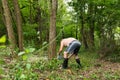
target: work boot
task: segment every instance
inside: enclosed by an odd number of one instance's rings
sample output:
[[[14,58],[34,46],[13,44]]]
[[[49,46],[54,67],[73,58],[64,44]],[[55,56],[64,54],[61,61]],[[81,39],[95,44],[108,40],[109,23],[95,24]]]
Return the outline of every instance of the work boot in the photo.
[[[80,59],[76,59],[76,63],[78,64],[78,68],[82,68],[82,66],[80,62]]]
[[[64,58],[63,65],[62,63],[62,68],[65,69],[68,67],[68,58]]]

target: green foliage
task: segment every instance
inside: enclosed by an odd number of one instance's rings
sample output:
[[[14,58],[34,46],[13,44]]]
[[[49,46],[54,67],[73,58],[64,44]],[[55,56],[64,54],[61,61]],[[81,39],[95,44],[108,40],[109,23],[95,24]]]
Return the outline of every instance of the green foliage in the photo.
[[[57,59],[53,59],[51,60],[50,60],[48,65],[46,65],[47,69],[52,69],[50,70],[58,68],[59,62]]]
[[[99,75],[98,77],[96,73],[92,73],[94,74],[91,74],[91,78],[94,79],[99,79]]]
[[[37,80],[37,76],[34,72],[34,74],[29,71],[33,71],[31,69],[31,64],[29,63],[23,63],[21,65],[20,63],[16,64],[16,65],[13,69],[15,70],[11,71],[13,70],[10,71],[15,73],[10,75],[14,75],[13,78],[14,79],[27,80],[32,80],[33,76],[35,80],[36,78]],[[24,68],[24,66],[25,66],[25,67]]]
[[[74,59],[75,58],[71,58],[69,61],[69,65],[68,63],[69,69],[59,69],[63,62],[63,60],[52,59],[48,60],[50,59],[44,60],[46,59],[41,59],[42,56],[38,55],[36,55],[37,56],[39,60],[35,60],[36,58],[35,55],[31,55],[30,54],[28,58],[29,60],[30,61],[26,60],[21,60],[21,59],[20,55],[17,59],[15,58],[12,59],[11,62],[7,62],[6,58],[0,54],[0,60],[2,65],[0,65],[0,75],[5,75],[7,76],[2,76],[3,78],[3,80],[12,80],[10,79],[19,80],[37,80],[41,79],[50,80],[69,80],[67,79],[74,80],[91,80],[95,79],[97,80],[102,79],[100,80],[109,79],[111,80],[114,79],[116,80],[120,78],[119,75],[119,71],[116,71],[117,70],[116,68],[115,72],[111,72],[114,70],[111,70],[112,68],[109,70],[104,70],[103,66],[107,65],[109,66],[109,64],[105,64],[103,63],[99,64],[102,66],[99,66],[95,65],[99,63],[97,59],[98,59],[98,55],[94,52],[90,52],[81,50],[80,54],[79,54],[81,62],[83,66],[83,68],[82,69],[78,69],[76,66],[77,64]],[[25,52],[31,52],[34,50],[28,50]],[[31,56],[35,61],[34,62],[31,60]],[[26,53],[29,54],[31,53]],[[107,67],[106,69],[108,69]]]
[[[2,73],[4,72],[1,67],[0,68],[0,74],[4,74]]]
[[[28,23],[30,20],[30,4],[33,4],[29,1],[31,0],[19,0],[19,4],[21,9],[22,16],[24,21]],[[33,14],[36,14],[36,12],[35,10]],[[32,9],[33,11],[33,6]]]
[[[27,48],[23,51],[18,53],[18,56],[22,56],[23,61],[24,60],[27,60],[30,54],[31,53],[35,51],[35,48]]]
[[[39,25],[35,24],[30,24],[26,23],[23,27],[23,32],[24,30],[23,34],[25,38],[26,41],[34,40],[37,35],[36,27]],[[33,40],[33,38],[34,38],[34,39]]]
[[[6,35],[3,35],[0,39],[0,45],[1,43],[0,48],[5,48],[6,47],[5,42],[6,44]]]
[[[110,73],[111,72],[105,72],[104,75],[105,78],[109,80],[114,80],[112,79],[116,80],[120,78],[119,75],[115,75]]]
[[[69,23],[65,26],[64,27],[64,33],[65,31],[64,35],[67,37],[75,37],[75,24],[69,24]],[[66,32],[67,32],[67,33],[66,34]]]
[[[0,11],[0,36],[1,36],[0,40],[0,44],[5,44],[0,46],[5,48],[0,48],[0,65],[0,77],[1,79],[1,74],[5,79],[10,80],[40,80],[38,79],[47,80],[78,80],[90,80],[94,79],[99,80],[99,79],[104,80],[113,80],[111,79],[117,80],[120,78],[119,71],[114,72],[105,70],[103,66],[104,63],[98,63],[98,58],[99,58],[98,54],[95,54],[98,52],[83,51],[81,50],[80,54],[79,54],[83,68],[79,70],[76,65],[75,60],[71,59],[69,62],[70,69],[72,72],[65,70],[60,70],[59,68],[63,61],[58,60],[54,59],[48,60],[42,59],[40,55],[38,54],[37,53],[35,58],[33,52],[34,54],[35,48],[32,47],[41,46],[45,46],[47,43],[48,35],[50,11],[49,12],[50,7],[50,3],[49,0],[17,0],[19,1],[20,9],[22,14],[23,26],[23,31],[25,47],[28,47],[22,52],[18,53],[18,58],[14,59],[14,58],[9,60],[9,58],[7,59],[5,58],[11,55],[11,49],[5,46],[6,40],[6,36],[4,35],[3,37],[2,35],[6,33],[5,25],[4,22],[5,22],[2,17],[3,17],[3,13],[4,12]],[[81,38],[80,30],[81,28],[81,21],[84,17],[84,28],[85,32],[84,35],[88,38],[85,40],[89,41],[89,29],[90,21],[94,20],[95,33],[94,38],[97,44],[95,44],[98,48],[99,50],[101,45],[106,46],[112,48],[109,50],[113,51],[114,46],[110,47],[112,39],[114,44],[115,41],[115,44],[119,45],[120,35],[119,20],[120,22],[120,5],[119,7],[120,1],[118,0],[73,0],[68,3],[68,4],[64,3],[64,0],[58,0],[57,22],[56,23],[57,33],[59,33],[60,29],[63,28],[63,31],[64,37],[75,37],[77,31],[78,29],[78,34],[76,35]],[[120,55],[118,54],[113,54],[108,57],[107,58],[106,60],[114,62],[118,62],[120,61],[119,57]],[[11,11],[12,17],[14,20],[14,12],[11,1],[10,3],[9,1],[9,6]],[[37,33],[38,29],[42,31],[39,37],[43,40],[39,41],[38,41],[37,37],[38,37]],[[93,9],[89,10],[90,5],[92,5]],[[40,54],[47,50],[45,47],[44,51],[41,51]],[[59,40],[61,39],[62,35],[62,33],[59,38]],[[69,4],[72,8],[72,9],[67,5]],[[89,11],[93,12],[90,15]],[[13,20],[12,20],[13,24],[15,24]],[[34,61],[32,61],[31,57],[32,57]],[[105,52],[106,49],[102,51]],[[13,28],[16,30],[16,27]],[[0,4],[0,8],[2,7]],[[69,7],[69,9],[66,8]],[[119,48],[118,51],[119,53]]]
[[[42,10],[46,10],[47,13],[50,13],[48,11],[49,3],[50,5],[49,1],[45,0],[38,0],[38,4]],[[45,4],[46,4],[46,5],[45,6]]]
[[[87,38],[88,45],[89,43],[89,30],[90,21],[93,21],[94,23],[95,31],[94,29],[95,35],[95,40],[94,42],[98,44],[94,44],[98,47],[102,45],[99,45],[98,42],[102,42],[101,38],[102,39],[105,39],[105,40],[102,41],[104,42],[107,43],[104,41],[106,40],[110,40],[110,38],[114,38],[114,35],[119,35],[118,31],[116,31],[119,26],[120,16],[119,17],[120,11],[119,0],[104,0],[106,1],[98,0],[72,0],[67,3],[69,1],[59,0],[58,0],[57,19],[56,25],[57,33],[59,33],[60,29],[63,28],[63,35],[62,33],[58,40],[60,40],[62,36],[63,37],[76,37],[77,34],[78,38],[82,39],[81,30],[80,32],[81,26],[81,21],[83,18],[84,16],[84,28],[85,32],[84,33]],[[20,8],[22,14],[23,28],[24,40],[25,46],[29,46],[28,45],[35,47],[37,46],[39,48],[38,46],[42,46],[42,44],[44,41],[48,41],[48,35],[50,19],[50,1],[48,0],[18,0],[20,7]],[[6,33],[6,31],[4,22],[5,22],[2,17],[3,17],[3,11],[1,11],[0,12],[0,23],[1,21],[0,28],[0,36]],[[9,6],[11,11],[12,19],[15,17],[14,13],[12,0],[9,1]],[[37,36],[37,31],[42,31],[39,35],[39,36],[41,39],[39,40],[37,39],[38,35]],[[16,27],[14,26],[14,29],[16,33],[17,31]],[[91,10],[90,10],[89,6],[92,6]],[[16,25],[15,24],[13,20],[12,20],[13,24],[14,25]],[[2,10],[2,6],[0,6],[0,9]],[[116,44],[119,42],[119,39],[117,39],[118,40]],[[115,36],[115,39],[113,40],[117,40]],[[91,15],[90,13],[89,11],[91,11]],[[17,35],[16,38],[17,40]],[[5,46],[0,46],[3,47]],[[103,44],[105,43],[101,43]]]
[[[6,41],[6,35],[3,35],[0,39],[0,43],[5,43]]]

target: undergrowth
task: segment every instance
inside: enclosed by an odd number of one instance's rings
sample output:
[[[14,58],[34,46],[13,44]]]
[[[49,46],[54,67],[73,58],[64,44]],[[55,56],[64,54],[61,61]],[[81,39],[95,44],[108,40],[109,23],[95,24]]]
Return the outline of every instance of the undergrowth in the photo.
[[[106,80],[104,79],[111,80],[116,80],[120,79],[119,71],[111,72],[113,71],[106,71],[101,67],[105,65],[101,63],[99,63],[98,58],[99,58],[98,54],[95,53],[97,52],[81,51],[79,55],[81,62],[81,63],[83,67],[82,69],[77,68],[77,63],[76,63],[74,58],[69,59],[69,63],[68,64],[69,68],[67,69],[60,69],[61,63],[62,65],[63,60],[51,59],[41,59],[42,56],[38,55],[41,53],[37,54],[31,53],[26,53],[30,55],[27,55],[28,58],[23,60],[22,57],[14,58],[9,58],[9,53],[6,54],[7,51],[3,49],[1,49],[0,54],[0,79],[5,80],[95,80]]]

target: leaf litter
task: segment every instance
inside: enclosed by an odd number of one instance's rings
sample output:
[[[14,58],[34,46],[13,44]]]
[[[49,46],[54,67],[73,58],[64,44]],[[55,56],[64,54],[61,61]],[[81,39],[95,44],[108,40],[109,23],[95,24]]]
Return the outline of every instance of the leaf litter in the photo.
[[[58,65],[57,68],[51,69],[49,69],[45,68],[45,70],[41,70],[38,68],[33,69],[33,73],[37,73],[39,78],[37,79],[40,80],[57,80],[55,79],[64,80],[77,80],[90,79],[90,80],[98,78],[99,79],[103,80],[111,78],[111,80],[114,79],[114,80],[118,80],[120,79],[119,75],[120,77],[120,63],[116,62],[116,63],[108,61],[102,60],[96,60],[96,63],[95,61],[94,66],[90,66],[88,67],[84,65],[84,67],[82,69],[74,68],[70,66],[69,65],[69,69],[60,69]],[[0,74],[0,79],[1,79],[5,78],[9,76],[9,72],[11,68],[10,69],[10,65],[14,65],[17,61],[16,59],[4,58],[5,65],[4,63],[2,66],[2,68],[4,72],[3,74]],[[29,62],[33,63],[37,61],[38,61],[39,63],[40,59],[44,59],[42,58],[40,58],[36,56],[32,56],[31,58],[30,56]],[[50,61],[45,58],[45,60],[49,62]],[[73,63],[68,63],[71,64]]]

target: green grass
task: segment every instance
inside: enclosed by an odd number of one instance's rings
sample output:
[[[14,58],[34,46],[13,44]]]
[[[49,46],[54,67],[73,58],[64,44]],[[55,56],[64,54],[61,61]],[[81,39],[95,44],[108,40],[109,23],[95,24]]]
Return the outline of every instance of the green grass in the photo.
[[[61,69],[59,68],[63,61],[64,60],[50,59],[52,60],[40,59],[41,57],[38,53],[38,55],[30,53],[29,54],[27,60],[23,60],[22,57],[14,58],[9,62],[9,58],[7,61],[6,57],[9,57],[8,52],[6,55],[7,49],[2,49],[3,50],[0,50],[1,54],[0,52],[0,76],[2,80],[95,80],[101,80],[105,79],[110,80],[116,80],[120,79],[119,74],[120,71],[116,71],[112,73],[112,71],[105,71],[104,67],[103,66],[105,65],[98,62],[98,58],[99,58],[98,54],[96,54],[96,52],[85,51],[81,51],[79,55],[81,62],[81,63],[83,66],[83,68],[81,69],[77,68],[77,64],[74,59],[75,58],[71,58],[69,61],[69,65],[68,63],[69,69]]]

